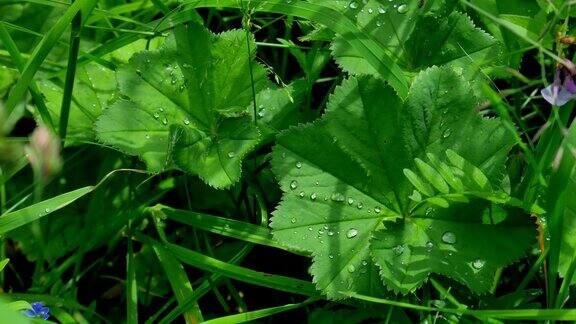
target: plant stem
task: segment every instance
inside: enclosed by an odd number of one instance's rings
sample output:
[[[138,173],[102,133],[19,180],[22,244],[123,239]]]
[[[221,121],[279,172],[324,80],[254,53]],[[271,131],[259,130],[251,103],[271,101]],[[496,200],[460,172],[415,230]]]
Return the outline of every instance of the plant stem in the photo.
[[[80,43],[80,36],[82,21],[81,12],[78,12],[74,17],[72,21],[72,26],[68,62],[61,108],[59,132],[63,145],[67,134],[67,128],[69,117],[73,90]]]

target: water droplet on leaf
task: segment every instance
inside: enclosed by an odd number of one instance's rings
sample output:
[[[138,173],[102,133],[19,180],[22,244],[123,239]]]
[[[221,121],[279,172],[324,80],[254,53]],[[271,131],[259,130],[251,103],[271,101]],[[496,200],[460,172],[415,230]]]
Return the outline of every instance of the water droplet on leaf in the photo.
[[[403,14],[407,13],[408,11],[408,6],[405,4],[403,4],[397,7],[397,9],[398,13]]]
[[[472,265],[475,269],[479,270],[483,268],[485,264],[485,261],[480,259],[475,259],[477,260],[473,261]]]
[[[317,193],[313,192],[315,193],[313,193],[310,195],[310,199],[314,201],[315,200],[317,199]]]
[[[351,239],[357,236],[358,232],[358,230],[354,228],[350,228],[346,234],[346,237],[349,239]]]
[[[296,180],[292,180],[294,181],[291,181],[290,186],[291,189],[293,190],[297,188],[298,186],[298,182]]]
[[[345,197],[340,193],[333,193],[330,198],[331,198],[332,201],[339,202],[343,202],[345,199]]]
[[[352,273],[356,270],[354,265],[350,264],[348,267],[348,272],[351,273]]]
[[[404,247],[402,245],[398,245],[396,246],[392,249],[394,253],[394,254],[398,256],[402,254],[404,250]]]
[[[235,153],[231,151],[227,153],[228,158],[233,158],[235,155]]]
[[[353,9],[357,9],[358,7],[358,5],[356,1],[351,1],[349,4],[349,8]]]
[[[442,236],[442,240],[443,242],[448,244],[452,244],[456,243],[456,236],[453,232],[447,231]]]
[[[296,168],[300,169],[302,167],[302,163],[301,162],[297,162],[296,164]]]

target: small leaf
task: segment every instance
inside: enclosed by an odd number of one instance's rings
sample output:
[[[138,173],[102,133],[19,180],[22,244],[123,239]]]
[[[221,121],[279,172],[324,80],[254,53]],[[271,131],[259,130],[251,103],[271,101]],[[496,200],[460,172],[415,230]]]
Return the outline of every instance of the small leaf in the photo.
[[[120,100],[108,108],[95,124],[99,139],[129,154],[140,156],[146,163],[149,170],[156,172],[176,166],[190,173],[198,175],[209,184],[217,188],[226,188],[238,181],[241,171],[241,163],[246,154],[259,142],[260,135],[246,108],[252,101],[252,85],[256,92],[271,86],[264,68],[254,61],[256,46],[253,39],[249,39],[251,52],[247,48],[246,32],[235,30],[216,35],[192,22],[188,27],[178,27],[157,51],[145,51],[135,54],[128,65],[121,67],[116,74],[121,94],[130,100]]]
[[[415,161],[417,167],[425,178],[438,190],[443,193],[448,193],[450,189],[449,189],[448,185],[444,180],[440,174],[434,168],[427,164],[423,161],[417,158]]]
[[[435,194],[434,193],[432,189],[428,184],[423,182],[417,174],[412,171],[408,169],[403,169],[404,174],[413,185],[423,194],[427,196],[432,196]]]

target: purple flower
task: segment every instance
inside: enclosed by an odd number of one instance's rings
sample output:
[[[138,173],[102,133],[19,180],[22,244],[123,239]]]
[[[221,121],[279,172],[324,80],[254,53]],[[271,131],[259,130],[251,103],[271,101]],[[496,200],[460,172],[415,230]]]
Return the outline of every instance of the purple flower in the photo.
[[[574,63],[567,60],[564,65],[560,66],[556,73],[554,82],[547,87],[541,90],[541,93],[544,99],[552,105],[561,106],[565,104],[569,101],[576,98],[576,83],[573,78],[573,71]]]
[[[28,317],[33,318],[39,318],[42,320],[47,320],[49,317],[49,308],[44,306],[44,302],[33,302],[32,304],[31,302],[32,309],[24,310],[23,309],[22,314]]]

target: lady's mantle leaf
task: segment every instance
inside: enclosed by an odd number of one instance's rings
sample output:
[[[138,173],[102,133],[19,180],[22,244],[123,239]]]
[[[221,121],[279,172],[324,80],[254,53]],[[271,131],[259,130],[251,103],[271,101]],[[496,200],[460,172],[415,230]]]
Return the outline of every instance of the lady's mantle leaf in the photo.
[[[467,285],[476,293],[486,292],[491,288],[496,269],[519,259],[530,245],[536,228],[526,222],[526,217],[514,211],[505,210],[496,206],[491,206],[485,201],[474,201],[467,204],[457,204],[444,209],[427,208],[425,212],[418,212],[403,220],[386,224],[386,229],[375,233],[371,243],[371,247],[376,262],[381,268],[381,275],[387,286],[393,291],[405,293],[412,291],[419,287],[432,272],[445,275]]]
[[[434,11],[426,5],[419,7],[419,1],[410,1],[403,5],[383,0],[353,1],[338,1],[329,0],[339,10],[343,11],[360,26],[363,30],[388,49],[398,60],[400,65],[407,70],[418,71],[434,65],[448,65],[464,69],[466,75],[470,75],[483,66],[496,63],[500,54],[501,46],[497,40],[474,25],[470,18],[464,14],[457,12],[452,12],[454,5],[452,1],[442,5]],[[335,60],[347,71],[354,74],[370,74],[378,76],[376,72],[355,49],[349,46],[341,36],[336,36],[332,47]]]
[[[96,64],[87,64],[77,70],[71,107],[67,135],[67,143],[79,141],[94,141],[94,136],[93,124],[113,97],[115,89],[115,79],[114,72]],[[46,105],[57,129],[60,118],[60,111],[62,102],[63,90],[58,84],[50,80],[40,80],[38,85],[46,99]],[[35,116],[39,119],[39,115]]]
[[[253,39],[249,39],[251,52],[248,51],[245,31],[236,30],[215,35],[199,25],[192,24],[188,27],[179,27],[174,34],[170,35],[163,46],[157,51],[144,51],[134,55],[129,64],[119,69],[117,76],[120,92],[126,99],[120,100],[108,108],[96,124],[98,138],[105,143],[116,147],[129,154],[141,156],[150,170],[157,172],[175,165],[184,170],[198,175],[209,184],[218,188],[228,187],[239,179],[242,159],[259,141],[259,133],[246,109],[252,100],[252,81],[250,77],[250,66],[252,70],[254,88],[258,92],[270,85],[265,69],[253,61],[256,47]]]
[[[315,260],[311,270],[318,288],[332,298],[342,298],[341,291],[352,290],[366,294],[379,290],[380,286],[374,275],[374,261],[379,268],[385,283],[393,290],[407,292],[421,285],[431,271],[444,274],[463,282],[476,291],[484,291],[495,269],[517,258],[529,246],[534,229],[526,219],[511,218],[504,209],[494,207],[492,214],[488,213],[488,203],[475,201],[470,204],[457,204],[428,215],[424,212],[426,205],[421,206],[409,199],[413,186],[403,173],[403,169],[417,169],[414,158],[425,159],[428,152],[445,159],[447,149],[452,150],[480,169],[493,184],[501,181],[504,162],[513,140],[498,120],[483,119],[474,112],[476,101],[467,82],[447,68],[432,68],[420,74],[413,84],[408,100],[405,104],[381,81],[372,77],[352,78],[344,82],[331,97],[326,116],[314,124],[289,130],[280,137],[274,151],[272,166],[285,194],[272,222],[275,238],[290,246],[312,252]],[[432,239],[436,245],[444,232],[451,232],[458,237],[458,245],[452,248],[452,253],[465,250],[466,245],[477,247],[473,260],[470,253],[445,260],[446,266],[421,268],[417,275],[408,271],[414,266],[409,261],[425,264],[439,255],[418,254],[418,258],[402,260],[392,258],[403,249],[409,249],[414,245],[426,250],[426,245],[437,232],[442,234]],[[481,276],[468,276],[478,272],[469,269],[470,263],[477,260],[483,269]],[[469,241],[480,239],[473,233],[478,227],[491,245]],[[517,238],[514,244],[507,244],[508,237],[500,234],[508,230]],[[400,273],[410,274],[412,280],[401,280],[395,276]],[[394,246],[383,243],[387,236],[394,238]]]

